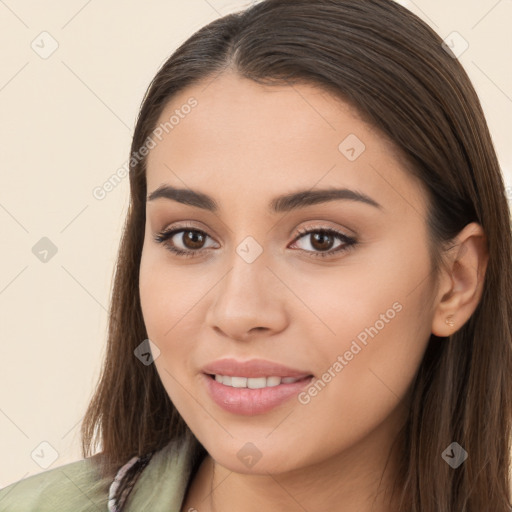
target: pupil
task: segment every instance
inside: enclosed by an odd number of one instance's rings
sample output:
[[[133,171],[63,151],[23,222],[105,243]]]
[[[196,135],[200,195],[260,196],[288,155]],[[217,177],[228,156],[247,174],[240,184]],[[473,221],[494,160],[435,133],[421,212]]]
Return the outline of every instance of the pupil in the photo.
[[[328,250],[331,246],[332,244],[332,240],[331,235],[327,234],[324,232],[321,232],[313,234],[314,243],[312,244],[315,248],[324,250]],[[316,242],[319,241],[320,243],[320,247],[316,246],[315,242]],[[324,245],[327,244],[327,247]]]
[[[203,240],[202,242],[203,235],[197,232],[193,231],[187,231],[186,234],[185,240],[192,243],[192,249],[196,249],[201,247]]]

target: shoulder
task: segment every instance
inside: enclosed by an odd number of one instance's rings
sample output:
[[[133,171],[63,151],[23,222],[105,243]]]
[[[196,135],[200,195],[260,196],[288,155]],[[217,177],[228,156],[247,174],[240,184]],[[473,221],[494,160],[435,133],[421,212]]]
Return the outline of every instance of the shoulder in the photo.
[[[108,510],[108,498],[112,479],[101,478],[95,456],[65,465],[32,476],[0,489],[0,512],[99,512]],[[156,512],[180,509],[191,473],[196,452],[197,442],[193,439],[181,439],[170,442],[163,448],[155,453],[135,484],[127,503],[126,512],[139,512],[144,509]]]
[[[78,512],[97,512],[101,510],[107,510],[108,494],[110,480],[100,478],[94,458],[88,458],[45,471],[14,483],[0,490],[0,512],[65,512],[69,511]]]

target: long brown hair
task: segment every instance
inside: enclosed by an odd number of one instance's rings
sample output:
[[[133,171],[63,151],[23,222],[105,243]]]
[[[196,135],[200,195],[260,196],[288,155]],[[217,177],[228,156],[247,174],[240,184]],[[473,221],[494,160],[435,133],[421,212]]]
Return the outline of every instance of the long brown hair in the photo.
[[[189,37],[162,66],[146,92],[137,121],[131,149],[132,157],[146,143],[169,99],[188,86],[213,79],[229,67],[242,76],[266,85],[316,84],[354,106],[362,117],[392,142],[412,174],[420,180],[429,197],[428,227],[433,276],[437,276],[449,243],[469,222],[478,222],[486,233],[489,255],[482,298],[468,322],[449,338],[432,337],[413,384],[409,418],[400,435],[402,460],[395,487],[400,496],[400,512],[510,511],[510,469],[512,406],[512,248],[511,221],[503,179],[480,102],[460,62],[442,46],[442,39],[414,14],[390,0],[266,0],[243,11],[219,18]],[[84,457],[90,456],[100,441],[103,475],[110,475],[131,457],[160,449],[174,439],[192,435],[166,393],[154,365],[143,365],[134,355],[134,349],[147,337],[139,297],[139,268],[144,236],[146,188],[146,159],[130,159],[131,199],[118,256],[110,309],[107,352],[100,380],[85,416],[81,431]],[[469,453],[469,458],[455,470],[441,458],[442,452],[455,440]]]

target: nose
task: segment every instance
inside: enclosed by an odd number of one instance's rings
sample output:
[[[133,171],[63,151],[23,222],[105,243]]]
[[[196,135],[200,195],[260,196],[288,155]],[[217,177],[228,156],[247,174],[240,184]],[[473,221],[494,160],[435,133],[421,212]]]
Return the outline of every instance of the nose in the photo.
[[[267,337],[282,331],[286,328],[288,321],[285,305],[286,297],[286,291],[285,287],[271,270],[267,267],[265,259],[261,257],[249,264],[236,254],[232,267],[212,291],[215,291],[214,298],[208,310],[206,320],[208,326],[220,334],[238,341],[247,341],[257,335]]]

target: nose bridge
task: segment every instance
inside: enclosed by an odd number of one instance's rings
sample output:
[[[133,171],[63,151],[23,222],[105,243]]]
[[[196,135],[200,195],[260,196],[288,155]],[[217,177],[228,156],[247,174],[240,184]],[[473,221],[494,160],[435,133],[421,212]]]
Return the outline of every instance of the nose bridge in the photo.
[[[244,338],[249,331],[256,328],[274,331],[284,328],[286,316],[282,300],[282,295],[277,288],[279,284],[277,279],[267,267],[270,263],[266,252],[256,240],[247,238],[237,245],[228,262],[230,268],[216,288],[214,300],[209,309],[207,321],[210,327],[221,330],[228,336],[239,339]]]
[[[235,298],[239,297],[245,300],[253,298],[258,300],[264,299],[269,290],[268,283],[269,274],[271,275],[267,267],[269,263],[267,256],[260,244],[253,239],[251,240],[244,239],[235,249],[229,262],[230,268],[228,273],[225,277],[224,282],[220,288],[223,296]],[[266,297],[265,303],[271,298]]]

